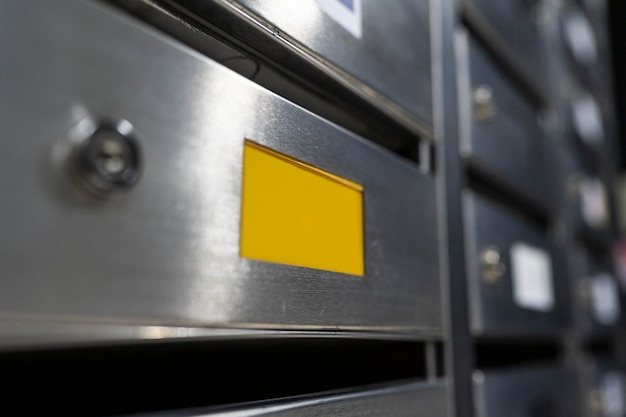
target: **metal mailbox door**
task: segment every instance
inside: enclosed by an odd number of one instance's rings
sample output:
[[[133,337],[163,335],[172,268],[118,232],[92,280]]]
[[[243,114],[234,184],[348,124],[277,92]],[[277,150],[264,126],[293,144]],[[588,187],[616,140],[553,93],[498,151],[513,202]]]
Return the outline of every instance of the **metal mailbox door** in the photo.
[[[535,226],[514,214],[468,191],[463,197],[467,256],[468,260],[468,278],[470,282],[470,297],[472,329],[476,335],[497,336],[556,334],[567,324],[567,284],[562,269],[562,259],[556,246]]]
[[[0,42],[10,58],[0,61],[0,75],[7,87],[0,99],[0,122],[6,135],[0,146],[4,161],[0,185],[3,195],[0,210],[4,232],[0,238],[0,302],[2,316],[125,323],[277,329],[342,329],[441,334],[441,318],[435,180],[414,165],[298,107],[113,8],[101,3],[60,0],[3,1],[0,14],[12,17],[0,27]],[[244,242],[271,249],[276,235],[284,237],[277,251],[312,252],[313,261],[296,259],[296,255],[278,259],[242,248]],[[347,239],[352,250],[350,267],[314,263],[320,260],[343,261],[335,252],[338,238]],[[251,239],[241,231],[249,213],[267,216],[252,222]],[[248,186],[250,199],[265,195],[274,196],[245,204]],[[266,219],[270,232],[255,228]],[[137,163],[137,177],[126,174]],[[328,234],[318,233],[319,220]],[[299,216],[295,226],[288,222]]]

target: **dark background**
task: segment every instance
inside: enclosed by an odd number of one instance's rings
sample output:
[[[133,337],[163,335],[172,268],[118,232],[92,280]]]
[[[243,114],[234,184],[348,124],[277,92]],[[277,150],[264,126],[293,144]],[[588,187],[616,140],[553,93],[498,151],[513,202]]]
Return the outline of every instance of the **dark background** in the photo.
[[[619,131],[619,148],[620,152],[618,160],[619,173],[626,172],[626,103],[626,0],[610,0],[609,5],[609,28],[611,36],[613,59],[614,78],[615,86],[616,114]]]

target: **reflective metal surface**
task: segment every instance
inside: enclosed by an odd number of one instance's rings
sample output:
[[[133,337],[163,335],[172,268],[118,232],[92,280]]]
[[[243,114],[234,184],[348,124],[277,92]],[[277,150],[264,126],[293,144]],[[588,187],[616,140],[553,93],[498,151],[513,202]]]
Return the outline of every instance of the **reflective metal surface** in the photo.
[[[55,321],[45,317],[3,317],[0,321],[0,351],[7,351],[58,348],[128,344],[162,340],[175,340],[192,342],[202,340],[230,339],[231,340],[304,338],[355,338],[355,333],[350,331],[324,331],[264,330],[237,328],[220,328],[144,325],[98,322],[91,319],[68,321]],[[414,340],[410,334],[387,333],[360,331],[357,336],[361,340]]]
[[[576,414],[577,407],[574,399],[575,389],[572,377],[572,373],[559,367],[547,365],[546,366],[513,367],[504,369],[475,372],[474,377],[476,412],[477,417],[499,417],[503,416],[512,417],[570,417]]]
[[[343,69],[428,123],[432,125],[432,91],[430,35],[430,12],[429,1],[416,1],[398,0],[391,2],[364,0],[362,6],[362,38],[357,38],[349,33],[320,9],[314,0],[300,0],[295,4],[289,0],[240,0],[238,1],[276,26],[279,30],[335,65]]]
[[[535,110],[517,87],[506,76],[476,40],[465,32],[460,32],[457,38],[458,58],[463,61],[459,74],[462,131],[461,148],[462,155],[478,168],[546,201],[551,201],[546,197],[554,194],[557,184],[556,168],[553,162],[553,144],[540,128]]]
[[[351,2],[353,8],[362,3],[360,19],[344,2],[334,0],[323,2],[336,4],[337,8],[361,21],[361,37],[353,35],[314,0],[301,0],[295,3],[289,0],[242,0],[234,1],[219,0],[225,4],[239,4],[246,8],[240,14],[248,19],[256,20],[259,26],[266,26],[275,35],[274,40],[256,46],[259,40],[249,36],[247,40],[253,47],[267,48],[288,46],[290,52],[305,56],[323,70],[334,73],[341,78],[343,72],[351,76],[350,84],[360,89],[364,97],[371,99],[385,98],[398,105],[426,126],[432,127],[432,88],[430,34],[430,12],[429,1],[398,0],[391,2],[384,2],[368,0]],[[176,0],[193,13],[203,16],[207,7],[204,0]],[[299,72],[297,68],[290,68],[291,71]],[[291,60],[284,56],[286,62]]]
[[[395,386],[390,386],[386,388],[365,390],[346,394],[332,394],[327,396],[308,399],[285,400],[274,402],[266,402],[251,406],[235,407],[229,410],[185,410],[148,414],[141,414],[147,417],[167,416],[176,417],[192,416],[203,417],[241,417],[264,416],[297,417],[315,417],[319,416],[350,417],[429,417],[433,416],[444,417],[449,415],[446,404],[446,391],[443,384],[407,383],[402,383]]]
[[[506,210],[467,191],[463,197],[464,209],[466,249],[468,264],[469,291],[472,328],[475,335],[493,336],[546,335],[555,335],[567,325],[567,284],[562,269],[562,259],[557,247],[536,227]],[[519,243],[538,248],[550,256],[551,269],[548,280],[553,299],[545,307],[529,308],[516,300],[513,276],[516,272],[512,254],[514,246]],[[497,252],[500,275],[498,280],[491,279],[485,263],[485,257],[489,250]],[[547,295],[538,294],[540,300]]]
[[[5,317],[0,322],[0,349],[9,351],[33,349],[101,345],[107,343],[133,343],[145,341],[165,339],[196,340],[206,338],[217,339],[223,337],[234,338],[284,336],[281,331],[267,331],[248,329],[231,329],[137,325],[97,323],[93,321],[54,321],[44,318]],[[332,337],[341,336],[335,333]]]
[[[412,160],[418,160],[417,149],[422,143],[416,139],[434,140],[432,128],[399,105],[368,88],[363,88],[363,83],[342,70],[314,57],[300,48],[294,48],[293,41],[284,37],[275,27],[239,4],[230,2],[195,0],[106,0],[212,59],[248,78],[267,89],[316,114]],[[337,0],[324,0],[338,6]]]
[[[0,76],[7,86],[0,100],[0,120],[6,139],[0,145],[5,161],[0,182],[3,197],[0,212],[4,232],[0,238],[0,304],[3,315],[26,317],[30,315],[154,325],[347,330],[364,329],[430,335],[441,333],[436,203],[433,178],[409,163],[297,107],[106,5],[96,2],[61,0],[6,1],[0,5],[0,14],[13,17],[0,25],[0,42],[6,52],[0,62]],[[239,255],[240,203],[243,139],[249,139],[365,186],[366,274],[362,277],[241,259]],[[75,189],[65,176],[55,152],[76,124],[84,118],[126,120],[132,124],[143,162],[142,176],[131,191],[115,198],[94,199]]]

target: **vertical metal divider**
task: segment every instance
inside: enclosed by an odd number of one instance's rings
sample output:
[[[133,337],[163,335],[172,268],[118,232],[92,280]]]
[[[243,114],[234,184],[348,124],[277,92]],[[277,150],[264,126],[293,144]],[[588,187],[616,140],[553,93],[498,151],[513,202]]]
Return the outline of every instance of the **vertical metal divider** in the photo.
[[[433,29],[433,78],[434,122],[435,137],[438,149],[437,157],[438,175],[438,201],[440,214],[441,275],[442,279],[445,334],[445,375],[450,384],[449,394],[451,415],[458,417],[471,417],[475,416],[473,400],[472,374],[474,369],[474,355],[468,315],[469,309],[469,300],[467,296],[464,237],[460,231],[464,230],[461,201],[461,194],[465,180],[459,150],[459,116],[457,78],[457,63],[455,50],[454,37],[460,21],[459,6],[456,1],[445,1],[431,0]]]
[[[435,343],[432,341],[425,342],[424,357],[426,372],[426,378],[429,382],[433,382],[437,380],[437,355]]]
[[[559,25],[559,0],[549,0],[544,2],[542,29],[541,32],[544,51],[551,88],[547,93],[550,107],[550,114],[544,114],[546,140],[553,142],[555,153],[554,157],[560,182],[558,201],[551,223],[550,233],[556,244],[562,248],[562,255],[563,271],[567,277],[568,288],[567,299],[567,326],[558,337],[561,353],[559,361],[574,378],[574,388],[577,394],[578,407],[575,408],[577,417],[582,417],[583,404],[584,398],[579,365],[582,359],[582,341],[580,337],[579,320],[577,307],[578,287],[575,281],[572,265],[572,247],[570,243],[573,237],[568,214],[568,195],[564,156],[562,151],[567,145],[566,131],[563,124],[562,110],[562,102],[560,98],[559,67],[561,65]]]

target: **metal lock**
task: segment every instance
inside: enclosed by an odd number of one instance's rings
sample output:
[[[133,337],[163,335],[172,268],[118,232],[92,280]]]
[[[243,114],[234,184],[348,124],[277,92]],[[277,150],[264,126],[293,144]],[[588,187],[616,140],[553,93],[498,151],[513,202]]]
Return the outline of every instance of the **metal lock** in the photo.
[[[491,121],[495,117],[496,107],[493,92],[490,86],[486,85],[482,85],[473,90],[472,98],[475,118],[481,122],[486,122]]]
[[[600,388],[595,388],[590,391],[588,395],[588,405],[590,412],[591,416],[598,417],[602,417],[605,415],[604,410],[605,409],[604,405],[602,392]]]
[[[494,247],[491,247],[484,250],[481,255],[482,271],[483,280],[490,284],[496,284],[500,282],[507,270],[506,266],[503,261],[503,258],[498,248]]]
[[[133,133],[133,126],[126,120],[110,121],[95,121],[91,119],[85,119],[79,123],[70,135],[70,146],[67,154],[69,173],[74,183],[84,190],[101,196],[108,195],[128,190],[138,181],[140,169],[140,154],[138,144]]]
[[[578,206],[580,197],[580,185],[584,178],[581,173],[573,173],[568,176],[566,182],[567,191],[570,197],[574,202]]]
[[[578,292],[580,299],[581,305],[587,310],[591,310],[592,308],[591,280],[590,278],[585,278],[579,282],[578,287]]]

